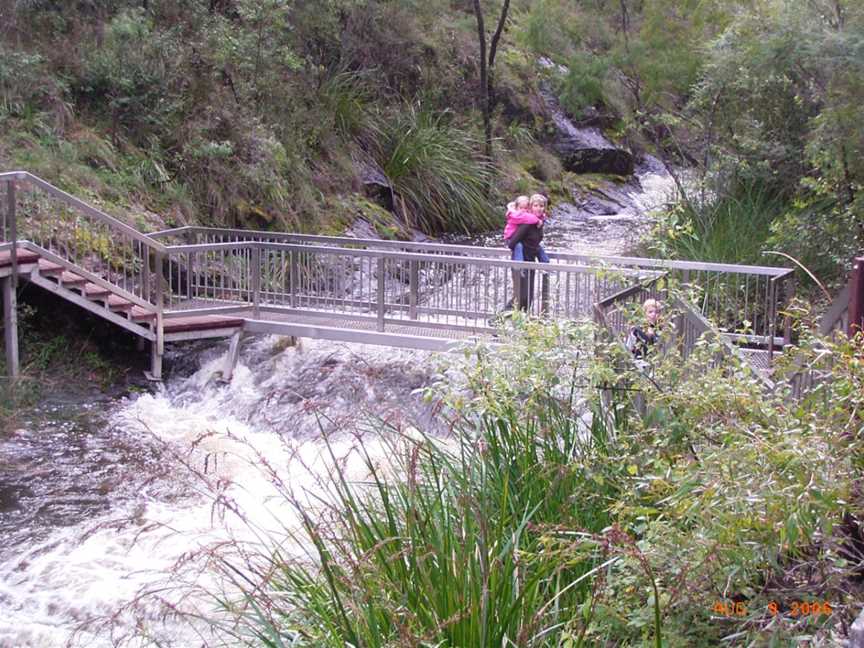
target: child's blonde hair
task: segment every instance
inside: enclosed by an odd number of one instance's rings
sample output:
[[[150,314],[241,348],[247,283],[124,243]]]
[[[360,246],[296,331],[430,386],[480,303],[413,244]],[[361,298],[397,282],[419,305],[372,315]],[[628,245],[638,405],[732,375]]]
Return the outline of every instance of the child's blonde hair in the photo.
[[[644,313],[646,317],[651,317],[648,315],[649,309],[653,310],[654,315],[655,319],[659,317],[661,312],[661,305],[659,301],[653,298],[649,298],[643,302],[642,308]]]
[[[529,206],[531,201],[527,195],[521,195],[516,197],[514,201],[514,205],[518,208],[523,208]]]

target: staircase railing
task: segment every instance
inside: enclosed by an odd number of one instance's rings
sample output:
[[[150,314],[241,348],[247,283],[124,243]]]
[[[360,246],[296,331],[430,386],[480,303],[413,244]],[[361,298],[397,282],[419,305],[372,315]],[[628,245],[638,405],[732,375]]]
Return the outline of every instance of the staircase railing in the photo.
[[[0,247],[11,250],[14,267],[19,247],[31,248],[43,258],[58,264],[156,316],[154,324],[159,355],[163,349],[164,282],[161,270],[167,249],[165,245],[80,199],[26,171],[0,173],[0,189],[5,196]]]
[[[663,353],[665,349],[676,348],[683,361],[690,357],[700,340],[704,338],[717,343],[719,349],[708,362],[708,366],[715,367],[734,357],[747,364],[740,351],[726,336],[720,334],[710,322],[687,302],[677,298],[661,305],[666,314],[661,315],[668,323],[661,333],[661,343],[654,353]],[[650,357],[647,364],[639,364],[624,347],[625,341],[633,325],[639,322],[643,302],[650,298],[663,300],[666,291],[660,290],[658,278],[649,282],[627,288],[609,296],[594,305],[594,320],[608,339],[617,344],[624,352],[619,358],[625,364],[617,366],[620,371],[626,368],[639,370],[634,375],[644,375],[646,371],[650,374]],[[756,375],[767,391],[774,390],[776,384],[763,373],[756,371]],[[643,393],[636,393],[634,403],[637,411],[644,414],[646,403]],[[610,386],[602,395],[602,402],[607,408],[611,401],[611,393],[615,388]],[[619,383],[617,388],[633,389],[631,385]]]

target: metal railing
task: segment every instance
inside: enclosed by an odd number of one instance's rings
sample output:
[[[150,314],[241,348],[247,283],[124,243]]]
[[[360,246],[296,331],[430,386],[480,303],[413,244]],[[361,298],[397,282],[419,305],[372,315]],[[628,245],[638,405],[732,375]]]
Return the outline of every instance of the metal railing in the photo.
[[[749,364],[742,355],[742,351],[725,336],[720,334],[711,323],[687,302],[677,298],[661,305],[665,313],[662,317],[669,322],[661,334],[660,353],[674,348],[682,360],[688,360],[702,339],[717,343],[718,351],[711,357],[707,367],[717,367],[734,357],[743,364]],[[599,327],[612,340],[624,350],[625,341],[633,326],[640,321],[642,304],[649,298],[663,300],[667,292],[658,289],[658,279],[627,288],[609,296],[594,305],[594,318]],[[773,390],[776,386],[767,375],[757,370],[755,374],[767,390]],[[638,368],[628,349],[622,357],[628,358],[627,364],[631,368]],[[644,407],[644,398],[637,401],[637,409]]]
[[[38,252],[42,258],[55,263],[156,316],[150,327],[154,332],[159,355],[163,353],[164,282],[161,270],[166,251],[164,245],[109,215],[28,172],[17,171],[0,174],[0,187],[5,195],[0,248],[11,250],[13,276],[17,276],[17,252],[20,246]]]
[[[658,283],[661,277],[665,278],[667,274],[663,273],[647,282],[631,286],[610,295],[594,304],[593,309],[595,323],[607,332],[610,336],[623,344],[633,323],[639,319],[638,313],[646,300],[651,299],[662,300],[666,294],[666,290],[660,290]]]
[[[785,268],[614,256],[596,257],[563,252],[549,249],[552,265],[563,264],[666,272],[671,282],[689,289],[698,311],[722,331],[747,335],[748,342],[760,344],[768,350],[770,360],[776,350],[791,341],[791,319],[782,312],[794,295],[795,287],[794,270]],[[477,258],[508,259],[511,252],[504,247],[490,248],[465,245],[353,238],[254,231],[220,228],[185,227],[158,232],[152,235],[159,240],[204,244],[250,241],[316,246],[339,247]]]
[[[252,310],[255,317],[264,312],[324,314],[335,319],[367,320],[381,332],[389,325],[479,331],[494,331],[494,320],[510,302],[536,316],[575,319],[590,317],[592,304],[635,280],[657,273],[629,270],[615,273],[592,266],[556,264],[543,265],[505,260],[381,250],[301,245],[275,242],[241,241],[169,246],[167,250],[166,304],[173,313],[241,311]]]
[[[370,320],[379,331],[390,324],[488,331],[508,302],[535,315],[557,318],[591,317],[593,305],[631,286],[635,280],[663,275],[692,290],[698,313],[722,330],[750,333],[750,339],[765,342],[770,352],[790,338],[789,320],[782,320],[782,307],[795,289],[791,269],[623,257],[593,257],[550,250],[551,264],[510,262],[508,249],[449,244],[391,241],[197,227],[184,227],[146,235],[27,172],[0,173],[0,190],[3,194],[2,246],[16,250],[15,242],[25,241],[56,261],[158,316],[155,325],[161,336],[163,315],[251,310],[255,316],[268,312],[327,314],[335,319]],[[638,291],[627,294],[635,300],[642,296]]]
[[[156,311],[159,300],[159,284],[155,270],[166,249],[163,244],[28,172],[0,173],[0,183],[5,189],[7,207],[3,219],[3,239],[8,247],[13,247],[12,242],[24,241],[48,253],[45,257],[77,271],[97,285],[109,288],[115,293],[148,310]],[[27,214],[23,219],[17,214]]]

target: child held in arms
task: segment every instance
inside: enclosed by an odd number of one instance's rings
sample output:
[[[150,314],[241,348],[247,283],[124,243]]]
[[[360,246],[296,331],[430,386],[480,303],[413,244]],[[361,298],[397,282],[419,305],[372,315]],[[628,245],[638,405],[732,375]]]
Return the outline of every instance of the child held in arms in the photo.
[[[648,354],[651,347],[659,342],[659,319],[661,310],[659,302],[654,299],[647,299],[643,304],[643,310],[645,321],[644,326],[635,326],[631,329],[627,339],[625,345],[635,358],[640,359],[644,359]]]
[[[506,222],[504,233],[505,242],[511,250],[511,259],[515,261],[525,261],[525,251],[523,241],[525,231],[520,229],[521,226],[533,226],[537,228],[542,228],[546,218],[546,198],[540,194],[536,194],[530,198],[523,194],[507,205]],[[538,260],[545,263],[549,263],[549,257],[538,243],[536,255]],[[541,234],[538,240],[543,240]]]

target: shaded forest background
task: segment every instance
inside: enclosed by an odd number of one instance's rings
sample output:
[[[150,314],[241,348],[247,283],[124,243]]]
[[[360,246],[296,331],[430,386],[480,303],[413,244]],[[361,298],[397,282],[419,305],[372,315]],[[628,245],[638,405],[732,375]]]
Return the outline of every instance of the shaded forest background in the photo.
[[[430,234],[495,228],[506,196],[540,185],[555,193],[568,181],[549,145],[553,129],[538,98],[541,87],[551,89],[575,121],[600,127],[609,138],[637,154],[651,153],[692,178],[685,198],[661,218],[656,245],[662,254],[751,261],[767,247],[793,254],[823,275],[837,275],[864,241],[864,160],[864,7],[851,0],[715,0],[512,0],[494,66],[493,158],[485,156],[476,5],[468,0],[289,0],[100,1],[2,0],[0,7],[0,168],[26,168],[145,227],[191,223],[340,233],[358,217],[371,222],[382,236],[405,236],[411,226]],[[389,201],[370,200],[363,188],[370,175],[384,177],[392,189]],[[480,1],[489,40],[500,16],[502,2]],[[746,241],[734,238],[747,225]]]

